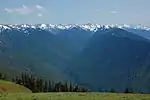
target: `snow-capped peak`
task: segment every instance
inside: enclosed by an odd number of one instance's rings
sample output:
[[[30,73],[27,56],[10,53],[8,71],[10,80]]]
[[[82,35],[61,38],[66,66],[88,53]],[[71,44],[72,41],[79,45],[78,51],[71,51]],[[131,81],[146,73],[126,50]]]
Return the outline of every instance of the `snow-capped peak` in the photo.
[[[6,29],[10,29],[8,26],[4,25],[0,25],[0,28]]]
[[[40,24],[34,25],[22,24],[18,25],[20,24],[10,25],[12,24],[8,25],[4,24],[0,24],[0,32],[7,29],[8,30],[14,29],[19,30],[25,31],[25,30],[29,28],[34,29],[39,28],[43,30],[47,30],[50,31],[54,29],[64,30],[69,29],[76,28],[74,27],[78,28],[88,31],[96,32],[99,28],[100,29],[102,30],[111,28],[115,27],[123,29],[131,29],[129,28],[134,29],[138,29],[145,30],[149,31],[150,29],[150,27],[146,26],[138,25],[137,26],[122,24],[124,25],[116,25],[118,24],[114,25],[115,24],[111,25],[105,25],[95,24],[89,23],[87,24],[72,24],[66,25],[60,24],[56,25],[52,24]]]

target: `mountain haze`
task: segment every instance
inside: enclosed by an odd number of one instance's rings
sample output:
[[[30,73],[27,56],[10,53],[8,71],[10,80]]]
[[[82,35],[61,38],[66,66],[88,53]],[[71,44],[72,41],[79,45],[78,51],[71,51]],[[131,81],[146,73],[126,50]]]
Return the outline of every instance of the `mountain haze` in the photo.
[[[73,80],[74,79],[81,84],[86,85],[96,91],[101,91],[101,89],[105,90],[106,89],[114,88],[118,91],[123,92],[126,87],[131,87],[135,89],[135,91],[139,91],[141,90],[145,92],[149,91],[148,87],[149,85],[148,81],[145,86],[138,87],[140,83],[145,81],[134,81],[134,77],[136,77],[137,73],[141,68],[142,67],[149,67],[149,64],[145,66],[145,62],[150,52],[150,45],[149,40],[145,39],[142,37],[118,28],[114,28],[112,29],[107,30],[109,31],[96,32],[95,34],[90,41],[86,48],[75,57],[72,60],[69,64],[67,69],[66,70]],[[134,83],[134,86],[131,86],[132,83]],[[138,89],[140,90],[136,90],[136,88]],[[146,76],[145,79],[147,80]]]
[[[150,27],[134,27],[125,25],[121,26],[111,25],[112,26],[104,25],[93,24],[71,25],[61,25],[43,24],[31,25],[23,24],[21,25],[0,25],[0,70],[6,72],[9,76],[11,73],[14,75],[18,74],[23,71],[27,71],[34,74],[45,77],[46,79],[59,80],[63,81],[68,80],[88,87],[93,91],[99,91],[107,89],[114,88],[120,92],[124,91],[125,87],[132,87],[136,91],[149,92],[149,70],[150,62],[149,64],[150,56],[150,44],[149,40],[150,34]],[[144,32],[140,30],[145,30]]]

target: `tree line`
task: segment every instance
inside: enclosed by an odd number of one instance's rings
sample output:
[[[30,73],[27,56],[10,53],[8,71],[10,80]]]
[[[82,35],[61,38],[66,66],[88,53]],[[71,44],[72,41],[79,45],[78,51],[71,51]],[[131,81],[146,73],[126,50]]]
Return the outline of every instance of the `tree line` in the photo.
[[[17,77],[12,78],[12,82],[16,83],[17,84],[22,85],[29,89],[34,93],[43,92],[90,92],[89,89],[82,87],[81,87],[77,85],[73,85],[71,82],[67,83],[68,82],[63,83],[59,81],[56,82],[52,81],[48,81],[44,80],[41,78],[36,77],[32,75],[30,75],[26,73],[22,73],[20,77],[16,76]],[[100,88],[99,92],[106,92],[113,93],[117,93],[115,88],[111,88],[110,90],[101,90]],[[124,93],[135,93],[132,88],[130,88],[126,87],[124,91]],[[7,80],[7,79],[6,75],[0,72],[0,79],[3,80]],[[138,92],[141,93],[143,92]]]
[[[126,86],[123,92],[118,92],[115,88],[105,89],[100,88],[99,87],[98,92],[110,93],[138,93],[136,92],[132,90],[134,89],[127,87]],[[137,92],[139,93],[143,93],[141,92]]]
[[[70,82],[69,84],[66,82],[63,83],[59,81],[56,82],[52,81],[47,81],[40,78],[36,77],[32,75],[30,75],[26,73],[22,73],[20,77],[17,76],[12,79],[12,83],[13,82],[17,84],[22,85],[26,87],[32,91],[33,93],[46,92],[89,92],[89,90],[87,88],[81,87],[77,85],[74,85]]]

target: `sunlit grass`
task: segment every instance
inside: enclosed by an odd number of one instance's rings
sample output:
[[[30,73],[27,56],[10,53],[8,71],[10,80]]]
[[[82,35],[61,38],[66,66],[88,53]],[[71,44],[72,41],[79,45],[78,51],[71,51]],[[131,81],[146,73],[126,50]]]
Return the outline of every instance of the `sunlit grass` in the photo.
[[[4,95],[4,94],[0,96],[0,100],[150,100],[150,95],[138,94],[117,94],[101,93],[38,93],[34,94],[30,93],[18,94],[13,94],[12,93],[8,94]]]

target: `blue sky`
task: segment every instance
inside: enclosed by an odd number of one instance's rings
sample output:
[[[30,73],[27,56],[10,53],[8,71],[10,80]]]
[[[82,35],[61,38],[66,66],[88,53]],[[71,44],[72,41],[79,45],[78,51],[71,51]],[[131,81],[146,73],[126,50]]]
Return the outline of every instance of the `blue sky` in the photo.
[[[42,23],[61,24],[79,24],[91,22],[101,24],[139,24],[146,25],[150,26],[150,0],[1,0],[0,7],[0,23],[7,24],[19,24],[24,23],[33,24]]]

